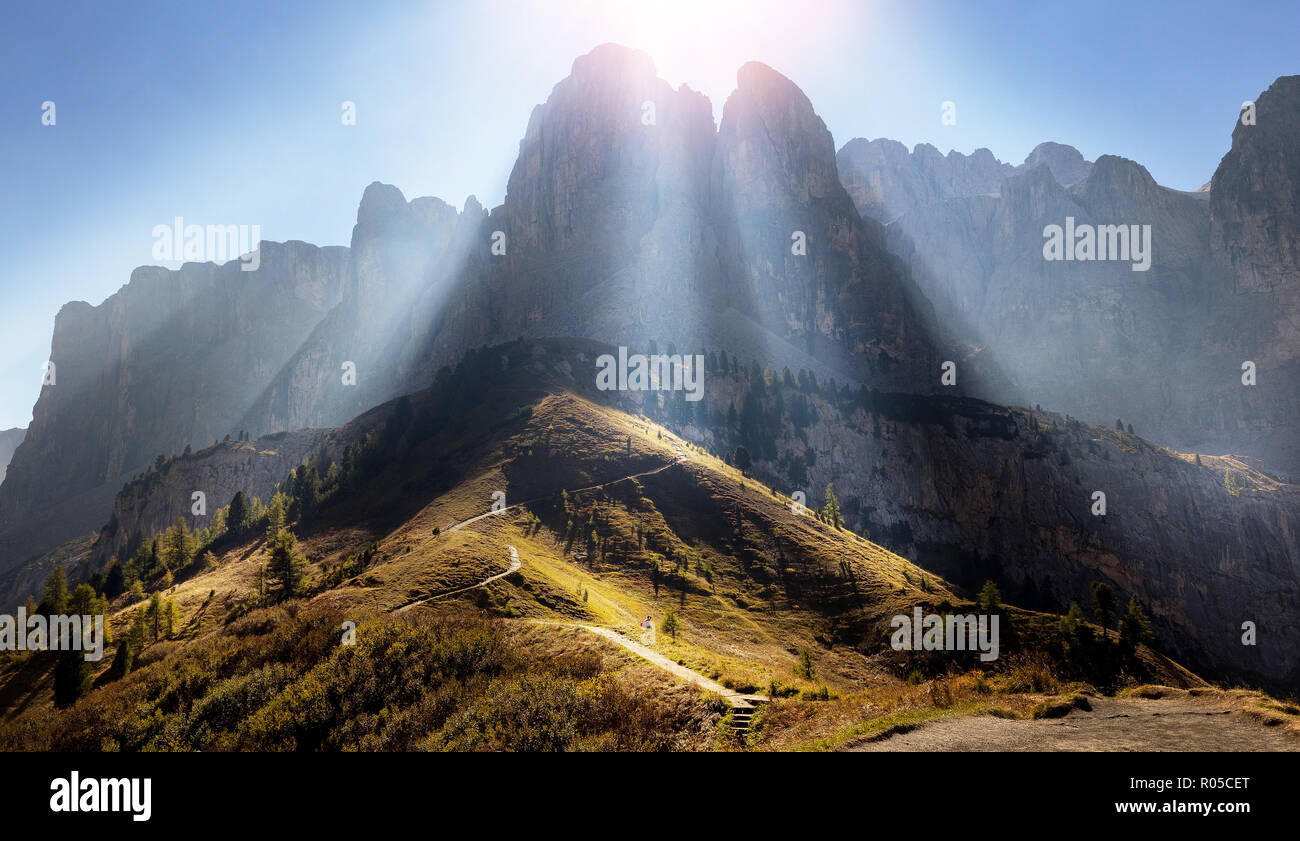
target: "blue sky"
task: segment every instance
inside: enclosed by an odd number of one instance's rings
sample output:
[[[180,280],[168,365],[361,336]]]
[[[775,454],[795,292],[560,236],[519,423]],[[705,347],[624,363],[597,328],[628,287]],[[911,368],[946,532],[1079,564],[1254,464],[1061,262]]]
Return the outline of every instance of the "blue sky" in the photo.
[[[744,60],[763,60],[800,84],[840,144],[855,136],[886,137],[970,153],[982,145],[1015,164],[1043,139],[1071,143],[1091,159],[1110,152],[1140,161],[1165,186],[1194,190],[1209,179],[1228,146],[1237,110],[1280,75],[1300,72],[1300,5],[1293,1],[1232,4],[927,2],[622,0],[432,2],[294,2],[51,2],[7,5],[0,31],[0,156],[4,172],[0,221],[8,254],[0,269],[0,429],[29,423],[56,311],[69,299],[99,303],[127,281],[132,267],[153,262],[151,230],[180,214],[189,222],[259,224],[264,239],[347,245],[362,189],[374,179],[395,184],[409,197],[434,194],[458,206],[472,193],[489,207],[499,203],[531,109],[566,75],[575,57],[608,40],[644,48],[673,85],[685,82],[712,98],[716,119]],[[357,126],[343,126],[338,116],[343,100],[356,102]],[[940,104],[956,103],[957,125],[941,125]],[[41,104],[55,102],[56,125],[41,125]]]

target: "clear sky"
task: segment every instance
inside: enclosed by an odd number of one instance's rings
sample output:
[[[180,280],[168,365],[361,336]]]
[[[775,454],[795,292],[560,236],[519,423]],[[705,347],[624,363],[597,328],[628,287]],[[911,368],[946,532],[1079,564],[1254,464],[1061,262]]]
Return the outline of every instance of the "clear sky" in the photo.
[[[1300,73],[1300,3],[1003,2],[694,0],[479,0],[472,2],[139,2],[5,3],[0,36],[0,157],[5,260],[0,265],[0,429],[29,423],[56,312],[69,299],[99,303],[127,281],[133,266],[152,263],[152,228],[179,215],[197,224],[260,224],[263,239],[347,245],[361,192],[374,179],[395,184],[409,197],[434,194],[458,206],[472,193],[489,207],[499,203],[530,112],[568,72],[574,58],[609,40],[647,50],[668,82],[700,89],[712,99],[717,119],[742,62],[763,60],[802,86],[840,145],[854,137],[887,137],[967,152],[986,145],[998,158],[1018,164],[1040,140],[1074,144],[1089,160],[1107,152],[1138,160],[1165,186],[1194,190],[1209,179],[1227,147],[1239,108],[1281,75]],[[343,100],[356,102],[357,125],[343,127],[339,114]],[[956,103],[956,126],[939,121],[944,101]],[[55,102],[55,126],[42,126],[42,102]]]

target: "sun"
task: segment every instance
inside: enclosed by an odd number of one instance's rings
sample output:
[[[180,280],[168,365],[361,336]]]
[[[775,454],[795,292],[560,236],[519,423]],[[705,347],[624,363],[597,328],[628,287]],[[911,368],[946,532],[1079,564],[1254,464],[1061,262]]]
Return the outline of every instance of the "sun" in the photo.
[[[795,5],[779,0],[661,0],[651,3],[640,0],[605,0],[590,7],[590,29],[594,38],[620,43],[647,52],[654,61],[660,76],[675,86],[685,84],[708,95],[717,107],[735,87],[737,69],[746,62],[789,53],[794,49],[816,50],[818,41],[828,35],[837,0],[824,0]]]

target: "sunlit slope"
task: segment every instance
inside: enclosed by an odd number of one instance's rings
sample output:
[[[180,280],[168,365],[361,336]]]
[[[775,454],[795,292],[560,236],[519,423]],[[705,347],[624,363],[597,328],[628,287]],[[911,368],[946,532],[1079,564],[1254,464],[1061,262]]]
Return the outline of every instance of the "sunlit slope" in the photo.
[[[345,610],[391,611],[430,598],[418,609],[447,611],[467,606],[511,619],[603,625],[637,638],[648,615],[658,628],[670,609],[681,622],[677,638],[657,632],[658,649],[700,672],[743,691],[768,690],[773,682],[802,690],[826,685],[834,689],[898,679],[888,648],[889,619],[921,605],[928,610],[971,606],[943,581],[864,538],[819,520],[813,512],[797,513],[793,501],[693,447],[655,423],[567,392],[544,395],[502,441],[494,442],[459,482],[377,540],[374,559],[365,571],[317,597]],[[1056,618],[1014,610],[1020,635],[1008,634],[1020,646],[1033,646]],[[513,545],[523,561],[520,571],[484,587],[440,600],[437,596],[507,570]],[[1159,657],[1159,672],[1175,683],[1194,678]],[[817,664],[813,677],[796,676],[796,666],[805,651]],[[490,514],[494,493],[504,494],[505,511]],[[331,547],[329,532],[308,540]]]
[[[802,648],[818,649],[825,680],[832,683],[870,678],[862,652],[879,647],[887,618],[918,603],[957,599],[946,586],[899,557],[855,535],[793,511],[793,501],[757,484],[717,459],[693,449],[653,423],[569,394],[547,396],[535,406],[530,419],[465,481],[439,497],[379,541],[378,559],[363,575],[320,597],[337,604],[386,610],[476,581],[508,566],[508,545],[518,549],[524,564],[517,575],[454,599],[515,617],[605,625],[639,637],[639,624],[648,614],[658,623],[671,608],[683,624],[676,643],[660,634],[658,644],[706,674],[718,674],[739,684],[766,688],[772,679],[793,683],[792,664]],[[509,509],[451,532],[449,526],[490,510],[493,492],[504,492]]]

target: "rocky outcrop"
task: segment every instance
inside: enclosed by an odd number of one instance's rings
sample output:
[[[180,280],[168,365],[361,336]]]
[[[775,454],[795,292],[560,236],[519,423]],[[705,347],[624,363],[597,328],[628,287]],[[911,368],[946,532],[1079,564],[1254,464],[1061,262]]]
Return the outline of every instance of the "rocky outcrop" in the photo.
[[[276,485],[283,481],[326,436],[324,430],[300,430],[294,432],[276,433],[248,442],[224,442],[189,455],[172,459],[126,484],[116,496],[108,522],[100,531],[91,552],[92,566],[98,568],[114,556],[124,560],[133,554],[142,541],[158,535],[182,518],[192,531],[208,527],[219,508],[228,505],[237,492],[243,491],[249,498],[269,499]],[[195,492],[203,493],[203,514],[195,514]]]
[[[1252,337],[1247,346],[1260,370],[1260,387],[1281,396],[1275,403],[1277,412],[1289,412],[1291,420],[1300,415],[1300,267],[1300,143],[1300,75],[1280,78],[1257,98],[1253,126],[1238,122],[1234,129],[1232,147],[1216,171],[1210,190],[1210,249],[1215,267],[1225,275],[1226,301],[1238,313],[1237,324]]]
[[[1240,291],[1275,295],[1293,307],[1298,297],[1296,280],[1300,275],[1300,149],[1295,141],[1300,132],[1300,75],[1280,78],[1256,99],[1253,124],[1237,121],[1232,134],[1232,147],[1222,160],[1211,183],[1212,246],[1217,263],[1230,273]],[[1290,334],[1293,341],[1299,328],[1292,319]]]

